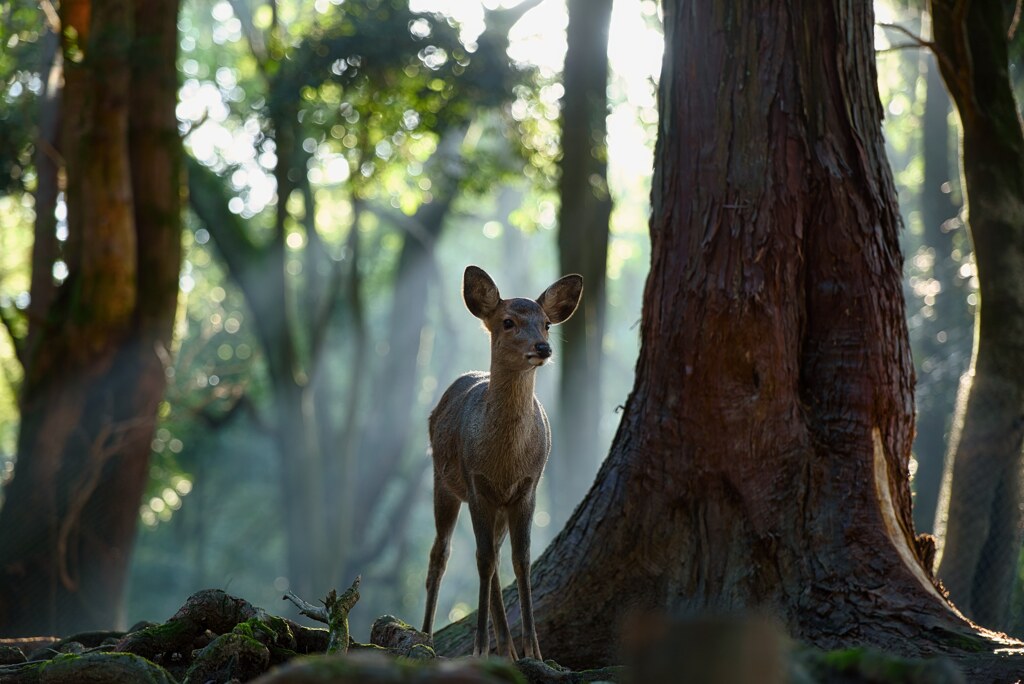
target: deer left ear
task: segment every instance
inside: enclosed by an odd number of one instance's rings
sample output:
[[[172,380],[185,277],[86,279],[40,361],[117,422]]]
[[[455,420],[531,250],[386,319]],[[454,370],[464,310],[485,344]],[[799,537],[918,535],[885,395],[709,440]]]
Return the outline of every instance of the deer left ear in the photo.
[[[578,305],[583,291],[583,277],[577,274],[571,274],[561,278],[546,289],[536,300],[553,324],[560,324],[572,316]]]

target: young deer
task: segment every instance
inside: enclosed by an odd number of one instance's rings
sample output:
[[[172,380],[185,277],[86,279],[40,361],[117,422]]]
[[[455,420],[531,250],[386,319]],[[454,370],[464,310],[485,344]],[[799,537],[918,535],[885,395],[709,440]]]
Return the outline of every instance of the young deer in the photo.
[[[534,394],[535,372],[553,353],[547,337],[550,326],[567,320],[575,311],[584,287],[581,275],[564,275],[535,300],[520,298],[502,300],[492,279],[479,267],[468,266],[464,275],[463,296],[469,312],[482,320],[491,338],[491,372],[471,372],[461,376],[449,387],[430,416],[429,429],[434,468],[434,507],[437,535],[430,553],[424,632],[431,634],[439,586],[449,555],[451,536],[463,501],[468,502],[477,548],[477,562],[480,579],[479,607],[473,655],[486,655],[489,649],[488,614],[490,610],[499,653],[515,659],[517,655],[506,618],[497,570],[499,550],[507,531],[510,535],[514,570],[517,580],[522,618],[525,656],[541,658],[533,617],[530,578],[530,536],[537,486],[552,446],[547,414]]]

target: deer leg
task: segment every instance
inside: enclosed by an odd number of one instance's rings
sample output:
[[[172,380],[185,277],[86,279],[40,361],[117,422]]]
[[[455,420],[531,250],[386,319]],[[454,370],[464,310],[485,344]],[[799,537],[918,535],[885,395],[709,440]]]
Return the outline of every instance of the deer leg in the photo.
[[[534,491],[529,491],[511,505],[509,516],[509,529],[511,541],[513,567],[516,575],[522,618],[524,656],[542,660],[541,653],[537,638],[533,612],[530,571],[530,542],[532,521],[535,504]]]
[[[461,501],[444,488],[443,484],[435,479],[434,490],[434,512],[436,528],[436,536],[430,554],[426,585],[427,597],[423,631],[431,635],[440,583],[444,573],[449,556],[451,538],[459,513]]]
[[[502,596],[502,587],[499,577],[500,549],[507,531],[507,520],[506,516],[501,516],[495,536],[495,558],[496,562],[491,581],[490,600],[491,624],[494,632],[498,653],[514,660],[519,659],[516,651],[509,627]]]
[[[497,514],[495,507],[471,490],[469,497],[469,506],[476,542],[477,563],[480,582],[478,605],[477,625],[474,642],[473,656],[485,656],[489,653],[488,614],[491,582],[497,566],[495,535],[495,525]]]

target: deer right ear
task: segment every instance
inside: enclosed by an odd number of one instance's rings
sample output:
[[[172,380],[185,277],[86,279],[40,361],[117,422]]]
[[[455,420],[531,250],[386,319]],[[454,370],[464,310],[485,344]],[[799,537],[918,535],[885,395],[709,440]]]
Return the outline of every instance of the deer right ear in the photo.
[[[493,281],[485,271],[478,267],[472,265],[467,267],[464,274],[463,289],[463,296],[466,306],[474,316],[484,319],[491,315],[497,308],[501,300],[498,289]]]

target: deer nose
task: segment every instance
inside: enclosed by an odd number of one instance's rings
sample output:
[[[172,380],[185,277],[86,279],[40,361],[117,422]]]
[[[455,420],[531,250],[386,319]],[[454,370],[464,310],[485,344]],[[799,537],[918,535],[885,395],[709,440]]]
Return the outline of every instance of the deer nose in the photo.
[[[550,344],[546,342],[540,342],[535,345],[535,349],[539,356],[543,358],[547,358],[551,356],[552,350]]]

